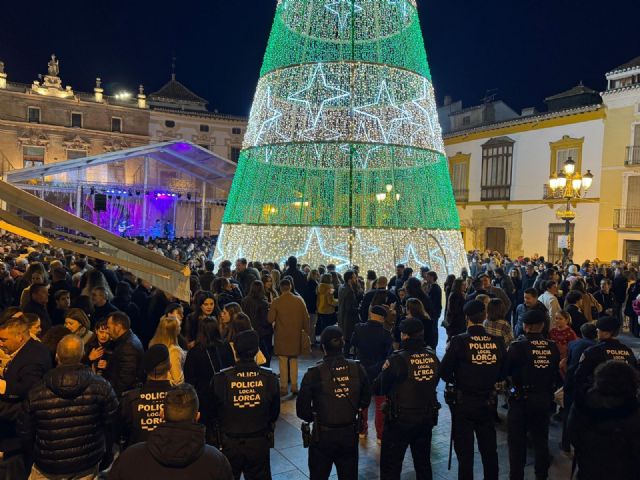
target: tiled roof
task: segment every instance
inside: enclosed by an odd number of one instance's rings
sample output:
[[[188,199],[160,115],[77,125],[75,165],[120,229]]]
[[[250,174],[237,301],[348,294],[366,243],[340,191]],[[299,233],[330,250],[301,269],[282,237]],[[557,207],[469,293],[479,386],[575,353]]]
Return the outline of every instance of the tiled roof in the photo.
[[[630,70],[635,68],[640,67],[640,56],[639,56],[615,68],[611,71],[607,73],[607,75],[612,74],[623,72],[627,70]]]
[[[197,103],[205,105],[209,102],[191,91],[172,76],[172,79],[157,91],[149,95],[150,100],[169,100],[186,102],[191,103]]]
[[[580,84],[568,90],[552,96],[545,98],[545,101],[555,100],[563,98],[571,97],[584,94],[598,94],[598,92],[585,86],[581,82]]]
[[[546,112],[534,115],[512,119],[491,124],[484,125],[464,130],[458,130],[443,135],[445,139],[468,135],[473,133],[511,126],[521,124],[540,122],[539,121],[585,113],[599,110],[603,107],[600,103],[591,105],[550,112]]]

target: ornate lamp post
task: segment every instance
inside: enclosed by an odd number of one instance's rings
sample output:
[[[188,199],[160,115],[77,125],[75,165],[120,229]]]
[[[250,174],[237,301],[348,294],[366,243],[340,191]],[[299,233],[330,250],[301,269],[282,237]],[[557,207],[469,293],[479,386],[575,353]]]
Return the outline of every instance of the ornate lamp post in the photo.
[[[570,156],[564,164],[560,174],[553,173],[549,179],[549,186],[551,193],[551,198],[556,199],[561,199],[567,203],[556,211],[557,218],[565,221],[565,234],[568,243],[570,236],[570,226],[571,222],[576,216],[576,212],[571,207],[571,202],[577,199],[582,198],[586,195],[593,182],[594,176],[589,169],[583,176],[580,172],[576,172],[576,164]],[[563,266],[567,263],[570,246],[567,242],[567,247],[563,248]]]

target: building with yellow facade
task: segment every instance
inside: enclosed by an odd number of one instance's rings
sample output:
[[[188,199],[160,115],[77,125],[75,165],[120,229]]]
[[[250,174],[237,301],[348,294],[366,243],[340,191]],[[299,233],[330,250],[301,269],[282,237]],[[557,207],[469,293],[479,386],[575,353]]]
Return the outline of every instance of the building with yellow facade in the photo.
[[[596,177],[587,196],[573,203],[577,216],[571,227],[572,256],[577,261],[596,256],[597,223],[601,185],[599,173],[601,168],[605,117],[605,109],[598,93],[580,84],[569,90],[545,99],[548,111],[540,113],[530,107],[519,114],[491,100],[480,106],[467,109],[449,107],[441,115],[449,118],[441,122],[453,128],[445,134],[445,145],[450,164],[450,171],[467,249],[495,250],[509,254],[513,257],[539,254],[553,261],[560,260],[562,253],[558,240],[564,233],[564,223],[556,218],[556,211],[561,205],[558,200],[553,200],[547,185],[551,174],[560,170],[569,158],[574,159],[578,171],[591,170]]]
[[[640,263],[640,56],[617,68],[606,74],[608,88],[602,95],[606,111],[601,172],[602,188],[598,225],[597,246],[597,256],[603,260],[623,259],[636,263]]]

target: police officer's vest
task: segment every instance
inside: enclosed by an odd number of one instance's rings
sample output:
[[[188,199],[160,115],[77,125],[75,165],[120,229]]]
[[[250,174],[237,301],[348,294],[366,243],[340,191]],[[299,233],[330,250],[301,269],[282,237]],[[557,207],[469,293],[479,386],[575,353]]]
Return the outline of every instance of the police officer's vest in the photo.
[[[401,350],[395,353],[404,360],[407,366],[407,378],[396,386],[393,393],[393,404],[400,416],[411,415],[431,414],[432,409],[436,401],[436,393],[438,360],[432,349],[424,348],[425,349],[412,353],[405,350]]]
[[[551,364],[553,359],[552,342],[543,338],[521,340],[525,344],[526,358],[526,364],[524,365],[521,377],[522,385],[515,386],[530,394],[541,393],[548,393],[554,390],[554,383],[558,372],[552,368]]]
[[[360,399],[360,383],[359,362],[350,360],[341,360],[329,366],[326,362],[322,362],[316,367],[319,372],[321,381],[319,398],[315,399],[314,405],[318,423],[325,427],[343,427],[354,424]]]
[[[633,366],[635,363],[635,358],[633,353],[629,347],[617,341],[615,342],[602,342],[593,347],[600,349],[607,360],[623,361]]]
[[[482,334],[474,334],[464,338],[464,345],[466,361],[461,364],[458,379],[457,387],[461,392],[471,394],[483,394],[494,391],[495,380],[501,368],[501,351],[498,344],[499,339],[486,333]]]
[[[129,391],[126,394],[131,400],[132,429],[127,443],[130,445],[147,440],[149,434],[159,426],[163,421],[160,414],[167,392],[172,388],[168,381],[149,381],[140,388]]]
[[[240,436],[245,435],[259,434],[265,432],[268,427],[271,397],[268,390],[270,382],[275,384],[273,379],[274,375],[271,370],[255,366],[257,367],[241,368],[233,367],[222,370],[225,380],[225,399],[219,416],[221,420],[220,425],[221,431],[227,434]]]

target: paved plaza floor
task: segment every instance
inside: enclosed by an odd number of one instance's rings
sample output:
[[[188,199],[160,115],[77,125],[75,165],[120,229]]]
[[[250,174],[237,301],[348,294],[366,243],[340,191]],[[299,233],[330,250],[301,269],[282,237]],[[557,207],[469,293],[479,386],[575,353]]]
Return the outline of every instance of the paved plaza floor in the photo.
[[[303,448],[300,427],[301,422],[295,414],[295,398],[290,396],[284,399],[280,418],[277,424],[275,438],[275,448],[271,453],[273,480],[290,480],[307,479],[309,475],[307,461],[308,451]],[[450,413],[442,397],[444,385],[441,381],[438,389],[440,401],[443,407],[440,413],[439,425],[434,428],[431,457],[434,475],[434,479],[457,479],[457,462],[454,454],[451,472],[447,469],[450,429]],[[368,480],[379,479],[379,460],[380,448],[377,444],[373,419],[373,409],[369,408],[369,433],[367,438],[360,440],[359,478]],[[551,420],[549,446],[553,457],[548,479],[568,479],[570,474],[572,458],[558,449],[561,432],[561,425]],[[506,426],[506,410],[499,408],[499,414],[503,420],[497,427],[497,438],[500,467],[500,479],[507,479],[509,474]],[[300,360],[299,372],[300,380],[309,366],[314,365],[322,356],[314,349],[314,355]],[[404,462],[402,480],[415,479],[410,452],[408,450]],[[640,352],[640,340],[624,334],[621,340],[635,349],[636,355]],[[534,479],[532,450],[529,450],[525,478]],[[482,465],[476,445],[475,470],[477,479],[482,479]],[[444,355],[444,341],[438,351],[439,359]],[[272,362],[275,372],[279,361],[274,358]],[[440,338],[447,338],[441,329]],[[331,478],[337,478],[335,468]]]

